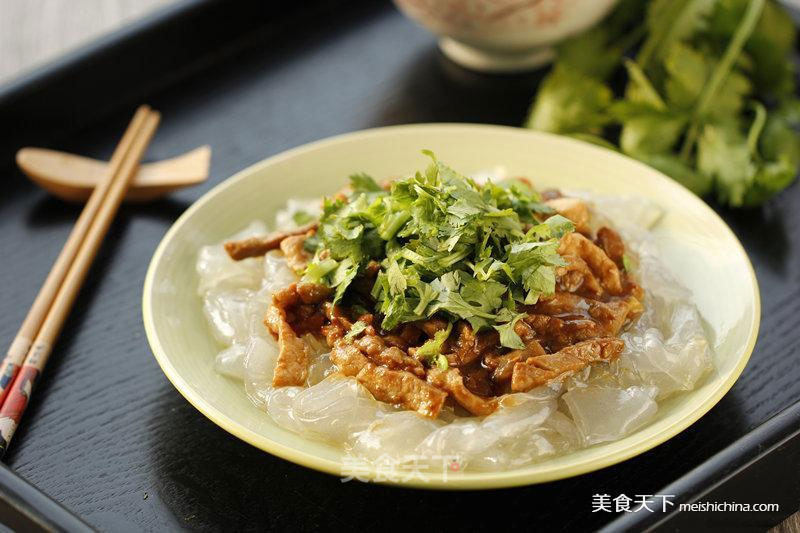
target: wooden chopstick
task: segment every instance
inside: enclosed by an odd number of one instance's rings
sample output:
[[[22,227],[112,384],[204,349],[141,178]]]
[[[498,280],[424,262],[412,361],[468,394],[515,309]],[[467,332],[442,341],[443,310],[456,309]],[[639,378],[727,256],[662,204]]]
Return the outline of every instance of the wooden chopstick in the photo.
[[[138,112],[131,124],[133,132],[116,173],[109,176],[107,190],[100,203],[71,262],[20,369],[12,383],[0,408],[0,456],[4,454],[29,401],[36,381],[43,370],[72,305],[126,192],[160,120],[160,114],[144,107],[142,120],[137,122]]]
[[[69,236],[39,291],[10,347],[0,367],[0,405],[4,402],[11,384],[16,376],[25,357],[47,314],[89,228],[109,190],[113,179],[119,172],[125,157],[129,152],[136,133],[142,126],[149,111],[149,106],[141,106],[137,110],[114,153],[109,164],[108,174],[94,190],[71,231]]]

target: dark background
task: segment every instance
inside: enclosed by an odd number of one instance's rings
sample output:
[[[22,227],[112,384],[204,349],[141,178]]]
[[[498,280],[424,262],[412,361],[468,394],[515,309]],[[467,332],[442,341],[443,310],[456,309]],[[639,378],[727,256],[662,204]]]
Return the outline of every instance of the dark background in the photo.
[[[47,146],[107,159],[137,104],[145,101],[163,113],[162,124],[148,154],[151,161],[172,156],[208,142],[214,148],[209,182],[145,206],[123,207],[98,257],[6,459],[9,466],[97,528],[114,531],[186,527],[204,530],[345,527],[367,530],[405,526],[428,529],[496,528],[500,521],[515,527],[574,530],[600,527],[614,516],[591,512],[592,493],[653,494],[800,398],[800,236],[800,187],[796,184],[761,209],[735,212],[718,210],[747,248],[759,280],[763,305],[761,334],[749,364],[731,392],[701,420],[670,441],[625,463],[573,479],[517,489],[454,493],[409,490],[339,480],[272,457],[226,434],[189,405],[163,376],[148,347],[141,322],[141,289],[149,257],[174,219],[206,190],[244,167],[290,147],[343,132],[384,125],[417,122],[481,122],[520,125],[542,73],[517,76],[485,76],[467,72],[444,59],[436,49],[434,37],[402,17],[387,3],[322,1],[276,10],[258,2],[228,3],[227,13],[218,2],[188,2],[171,22],[150,22],[132,32],[0,91],[0,251],[0,339],[11,339],[79,213],[79,207],[60,202],[31,185],[14,167],[12,153],[21,144]],[[764,525],[778,521],[765,516],[745,519]]]

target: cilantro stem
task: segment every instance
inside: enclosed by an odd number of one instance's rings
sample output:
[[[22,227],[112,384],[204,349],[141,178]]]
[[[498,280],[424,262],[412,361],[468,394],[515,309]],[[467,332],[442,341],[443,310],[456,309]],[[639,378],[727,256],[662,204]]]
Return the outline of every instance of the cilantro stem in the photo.
[[[633,61],[625,58],[624,64],[632,81],[640,88],[648,102],[661,111],[667,110],[667,107],[664,101],[639,65]]]
[[[443,257],[438,260],[439,265],[440,265],[444,268],[448,268],[469,255],[470,250],[465,248],[465,249],[458,251],[453,252],[448,255]]]
[[[684,140],[680,155],[684,161],[688,161],[699,134],[700,122],[719,89],[732,69],[735,62],[753,31],[761,15],[765,0],[751,0],[748,4],[747,9],[721,59],[715,67],[709,80],[704,87],[699,97],[693,113],[692,123]]]
[[[401,211],[391,215],[385,219],[379,230],[379,236],[384,240],[388,241],[392,239],[407,221],[411,219],[412,215],[409,211]]]
[[[683,144],[681,148],[680,157],[684,162],[688,162],[692,149],[697,140],[699,132],[699,127],[698,123],[693,121],[690,125],[689,130],[688,130]]]
[[[758,157],[758,140],[765,125],[767,113],[766,109],[762,103],[754,100],[752,103],[755,115],[747,136],[747,145],[750,152],[753,157]]]

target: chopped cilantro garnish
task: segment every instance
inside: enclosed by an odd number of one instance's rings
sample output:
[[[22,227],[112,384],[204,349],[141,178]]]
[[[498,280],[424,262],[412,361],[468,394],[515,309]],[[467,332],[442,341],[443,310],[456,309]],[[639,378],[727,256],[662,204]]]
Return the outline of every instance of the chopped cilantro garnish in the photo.
[[[439,355],[441,354],[441,348],[443,344],[449,336],[452,330],[452,322],[446,328],[435,333],[433,338],[427,341],[417,349],[416,355],[421,359],[425,359],[432,361]]]
[[[428,362],[430,366],[435,366],[445,371],[449,366],[447,357],[442,354],[442,346],[449,336],[452,330],[452,322],[446,328],[435,333],[434,338],[427,341],[419,347],[416,353],[417,357]]]
[[[352,339],[356,337],[366,329],[367,325],[364,321],[356,321],[352,326],[349,331],[345,336],[346,339]]]
[[[566,264],[557,252],[560,237],[574,229],[571,221],[554,214],[541,223],[538,214],[552,215],[552,210],[542,203],[538,192],[521,182],[479,184],[438,161],[432,153],[424,152],[433,160],[425,171],[392,183],[389,190],[380,187],[374,179],[364,174],[350,176],[352,191],[347,199],[326,199],[316,238],[315,254],[303,279],[336,288],[334,302],[350,297],[353,280],[362,275],[371,260],[380,264],[371,293],[384,330],[391,330],[403,323],[424,319],[438,313],[452,321],[466,319],[476,330],[497,327],[504,347],[520,348],[521,341],[512,329],[519,317],[514,313],[517,304],[534,304],[540,296],[552,294],[555,287],[555,267]],[[435,357],[446,337],[438,342],[430,356]],[[419,350],[433,350],[432,339]]]
[[[515,324],[526,314],[522,313],[516,314],[509,312],[510,318],[505,324],[493,326],[499,332],[501,344],[513,349],[523,349],[525,347],[521,339],[514,329]]]
[[[632,272],[633,267],[633,263],[632,260],[628,254],[626,253],[627,254],[623,254],[622,258],[623,266],[624,270],[629,273]]]
[[[293,220],[298,226],[302,226],[308,224],[314,220],[314,216],[307,212],[303,210],[296,210],[292,215]]]

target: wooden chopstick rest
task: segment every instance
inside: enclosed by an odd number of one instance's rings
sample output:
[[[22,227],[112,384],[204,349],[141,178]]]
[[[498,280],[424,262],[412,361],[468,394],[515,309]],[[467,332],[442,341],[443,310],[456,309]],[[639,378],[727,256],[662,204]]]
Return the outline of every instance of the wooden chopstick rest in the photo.
[[[74,202],[82,202],[87,200],[95,188],[107,175],[110,163],[95,159],[59,151],[41,148],[26,147],[19,150],[16,155],[17,165],[31,180],[52,194],[64,200]],[[206,145],[172,158],[141,165],[138,170],[125,197],[126,201],[147,201],[157,198],[175,190],[201,183],[207,179],[209,175],[211,148]]]

